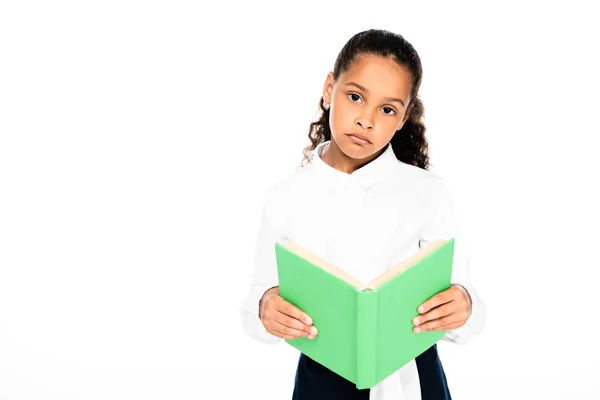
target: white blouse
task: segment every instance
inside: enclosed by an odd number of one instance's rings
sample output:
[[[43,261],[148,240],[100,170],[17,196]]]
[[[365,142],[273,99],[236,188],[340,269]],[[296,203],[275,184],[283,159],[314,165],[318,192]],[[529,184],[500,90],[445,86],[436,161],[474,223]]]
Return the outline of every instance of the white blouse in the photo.
[[[267,332],[258,316],[258,305],[264,291],[278,284],[274,242],[289,239],[344,270],[362,282],[367,283],[429,242],[439,238],[446,239],[455,238],[454,260],[451,282],[461,284],[471,296],[471,315],[464,326],[444,332],[443,340],[463,345],[479,333],[484,325],[486,312],[484,303],[469,280],[468,261],[453,202],[443,178],[431,172],[397,160],[390,143],[380,156],[350,174],[338,170],[325,163],[321,158],[331,142],[327,141],[318,145],[309,164],[267,188],[257,238],[252,281],[249,291],[241,306],[241,316],[244,329],[249,336],[264,343],[275,344],[284,340]],[[421,394],[416,363],[414,359],[370,390],[370,399],[387,400],[421,400]]]

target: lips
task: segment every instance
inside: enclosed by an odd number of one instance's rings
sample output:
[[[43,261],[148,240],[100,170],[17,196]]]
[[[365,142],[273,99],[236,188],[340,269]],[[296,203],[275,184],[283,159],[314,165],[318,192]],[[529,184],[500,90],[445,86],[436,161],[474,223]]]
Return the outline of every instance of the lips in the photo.
[[[362,140],[359,142],[365,141],[369,143],[371,143],[371,142],[367,136],[357,133],[348,133],[346,135],[352,138],[353,136]]]

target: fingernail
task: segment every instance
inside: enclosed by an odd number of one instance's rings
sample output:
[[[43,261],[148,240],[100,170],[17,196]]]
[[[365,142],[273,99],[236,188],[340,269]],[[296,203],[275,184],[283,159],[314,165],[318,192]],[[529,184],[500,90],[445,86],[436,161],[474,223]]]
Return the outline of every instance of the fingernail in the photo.
[[[313,340],[315,336],[311,334],[309,334],[308,338],[312,340],[312,338]]]
[[[421,322],[420,321],[417,317],[415,320],[414,318],[414,324],[417,325]]]
[[[424,312],[425,309],[422,305],[419,309],[419,312]]]
[[[318,332],[316,328],[314,327],[312,327],[311,331],[311,335],[313,336],[317,336],[316,335]]]
[[[311,325],[312,323],[312,322],[311,318],[307,318],[305,321],[307,325]]]
[[[418,333],[422,330],[419,328],[415,328],[414,331],[416,333]]]

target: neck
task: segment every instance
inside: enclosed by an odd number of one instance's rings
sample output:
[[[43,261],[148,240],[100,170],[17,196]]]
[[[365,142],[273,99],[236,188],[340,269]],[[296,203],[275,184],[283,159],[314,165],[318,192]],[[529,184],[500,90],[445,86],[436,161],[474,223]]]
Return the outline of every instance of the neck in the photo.
[[[367,164],[382,154],[385,149],[385,147],[377,152],[363,159],[355,159],[348,156],[342,152],[335,141],[332,138],[328,147],[328,148],[321,158],[324,162],[333,168],[348,174],[351,174],[363,166]]]

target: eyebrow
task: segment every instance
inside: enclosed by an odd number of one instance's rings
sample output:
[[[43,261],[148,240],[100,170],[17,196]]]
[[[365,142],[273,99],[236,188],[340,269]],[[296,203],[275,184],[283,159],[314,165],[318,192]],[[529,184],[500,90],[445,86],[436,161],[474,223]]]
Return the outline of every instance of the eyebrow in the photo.
[[[348,86],[354,86],[368,94],[368,90],[364,87],[354,82],[349,82],[345,84]],[[404,101],[398,98],[390,97],[386,97],[385,100],[388,101],[393,102],[397,102],[401,103],[404,108],[405,106]]]

